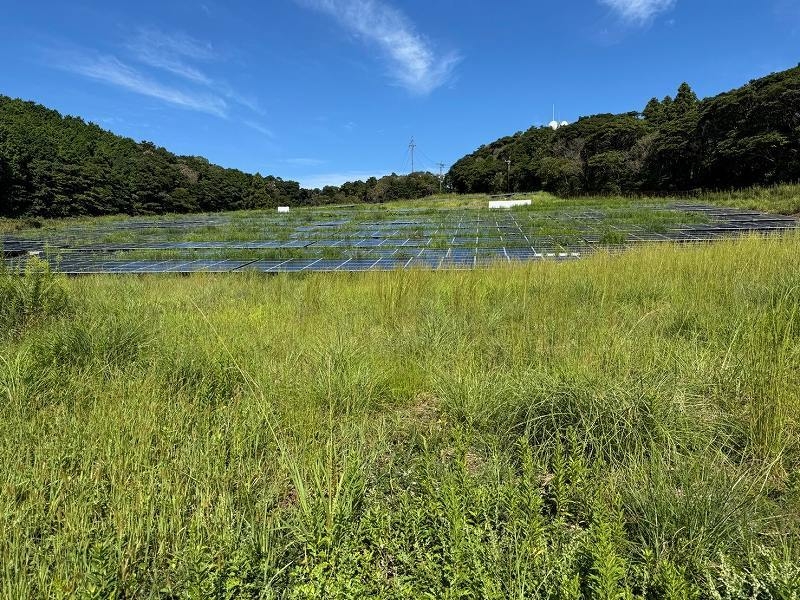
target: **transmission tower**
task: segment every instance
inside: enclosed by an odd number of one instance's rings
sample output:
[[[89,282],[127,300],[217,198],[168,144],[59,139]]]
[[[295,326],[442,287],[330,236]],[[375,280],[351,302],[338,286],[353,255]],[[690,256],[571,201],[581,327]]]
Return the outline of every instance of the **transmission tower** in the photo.
[[[411,174],[415,173],[414,164],[414,153],[417,146],[413,137],[412,138],[409,144],[409,148],[411,159]]]

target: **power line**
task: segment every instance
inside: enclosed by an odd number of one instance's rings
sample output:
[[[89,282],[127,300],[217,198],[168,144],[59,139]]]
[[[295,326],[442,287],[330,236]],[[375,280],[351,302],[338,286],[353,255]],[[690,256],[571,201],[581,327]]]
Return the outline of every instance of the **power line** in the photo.
[[[408,149],[406,153],[407,159],[410,154],[412,169],[412,173],[416,172],[416,167],[417,161],[415,157],[418,152],[427,163],[426,165],[426,171],[430,171],[434,170],[429,167],[439,167],[440,191],[441,191],[444,175],[443,170],[447,165],[445,163],[434,160],[423,151],[419,147],[414,138],[412,138],[408,146]]]
[[[425,153],[422,149],[418,149],[418,153],[422,155],[422,157],[428,161],[429,165],[436,166],[438,166],[439,162],[433,159]]]

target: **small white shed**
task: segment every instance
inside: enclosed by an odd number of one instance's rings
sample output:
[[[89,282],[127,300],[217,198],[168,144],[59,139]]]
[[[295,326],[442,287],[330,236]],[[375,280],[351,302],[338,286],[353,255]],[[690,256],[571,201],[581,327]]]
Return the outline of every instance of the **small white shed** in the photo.
[[[278,210],[278,213],[289,213],[290,211],[290,207],[286,206],[279,206],[277,210]]]

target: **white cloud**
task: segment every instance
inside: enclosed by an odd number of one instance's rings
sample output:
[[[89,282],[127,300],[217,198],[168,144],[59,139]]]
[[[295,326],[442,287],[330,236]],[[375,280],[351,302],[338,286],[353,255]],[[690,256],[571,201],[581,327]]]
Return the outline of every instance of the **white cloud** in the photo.
[[[266,112],[255,98],[249,95],[242,94],[232,89],[226,84],[212,81],[209,86],[229,100],[244,107],[261,116],[265,116]]]
[[[125,45],[133,59],[140,63],[187,80],[195,84],[213,89],[218,94],[235,103],[263,116],[264,112],[256,100],[233,89],[227,84],[210,77],[190,62],[212,62],[220,59],[219,55],[210,43],[200,41],[187,35],[179,33],[168,33],[151,29],[142,29]]]
[[[193,93],[160,83],[112,56],[102,55],[76,51],[56,53],[52,58],[52,64],[58,68],[100,81],[146,96],[158,99],[177,106],[222,117],[227,117],[228,106],[225,100],[213,94],[203,92]]]
[[[198,68],[198,64],[220,61],[220,57],[211,44],[202,42],[184,34],[170,34],[150,29],[141,29],[122,46],[126,57],[124,62],[115,56],[73,46],[44,48],[44,57],[51,66],[184,108],[226,118],[231,117],[247,127],[269,137],[274,137],[274,133],[259,121],[252,119],[254,114],[263,117],[265,113],[253,97],[240,93],[224,82],[210,77]],[[249,110],[253,115],[237,115],[242,110],[235,110],[237,105]]]
[[[140,30],[136,36],[128,42],[127,47],[133,54],[138,61],[152,67],[160,69],[199,84],[208,85],[212,84],[212,80],[197,68],[188,64],[185,59],[200,60],[207,61],[215,58],[215,54],[210,44],[205,44],[182,34],[167,34],[154,30]]]
[[[673,8],[677,0],[599,0],[601,4],[609,7],[621,16],[621,18],[627,22],[638,25],[644,25],[648,23],[656,16]]]
[[[414,25],[403,13],[379,0],[296,0],[301,4],[331,15],[349,30],[367,42],[378,46],[384,52],[391,66],[390,73],[397,83],[415,93],[423,95],[428,94],[448,81],[454,68],[460,59],[455,53],[441,54],[436,52],[429,41],[416,32]]]
[[[249,120],[245,120],[241,122],[246,126],[270,138],[274,138],[276,134],[269,129],[263,125],[254,121]]]

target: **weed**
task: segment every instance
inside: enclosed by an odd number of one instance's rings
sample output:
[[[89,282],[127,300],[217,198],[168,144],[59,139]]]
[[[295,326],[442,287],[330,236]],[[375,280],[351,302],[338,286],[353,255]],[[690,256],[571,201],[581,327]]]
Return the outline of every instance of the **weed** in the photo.
[[[0,338],[18,335],[28,328],[50,319],[68,315],[72,305],[67,291],[61,277],[53,274],[47,262],[35,258],[28,261],[23,274],[14,270],[0,262]]]

